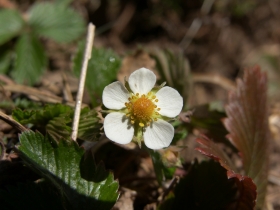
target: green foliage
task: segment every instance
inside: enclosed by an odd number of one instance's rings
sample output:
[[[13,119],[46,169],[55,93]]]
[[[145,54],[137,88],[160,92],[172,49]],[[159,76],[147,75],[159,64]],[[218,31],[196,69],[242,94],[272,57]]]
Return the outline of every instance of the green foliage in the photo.
[[[32,34],[28,34],[26,33],[21,36],[17,42],[16,47],[16,52],[15,50],[16,55],[15,66],[12,75],[16,82],[21,83],[34,84],[38,79],[43,72],[45,68],[47,59],[42,45],[38,39],[37,37]]]
[[[120,59],[112,50],[92,48],[92,53],[90,61],[89,59],[86,81],[86,86],[92,98],[92,104],[95,106],[101,104],[101,97],[104,87],[111,83],[116,79],[117,73],[121,63]],[[80,44],[78,51],[74,59],[74,66],[73,68],[76,75],[79,76],[82,65],[84,48],[84,44]]]
[[[67,0],[54,3],[44,2],[37,3],[30,8],[26,21],[24,20],[19,12],[15,10],[10,10],[4,9],[0,11],[0,45],[7,44],[1,47],[0,58],[0,73],[6,73],[11,75],[16,82],[32,85],[37,82],[47,65],[47,58],[44,52],[44,48],[39,40],[40,36],[54,40],[61,43],[68,43],[80,37],[85,30],[85,22],[80,15],[68,6],[71,1]],[[15,43],[15,56],[11,56],[14,54],[10,50]],[[15,42],[7,43],[16,36]]]
[[[0,108],[6,110],[7,113],[12,113],[12,112],[15,108],[24,109],[38,109],[42,107],[40,107],[41,103],[32,101],[28,100],[30,99],[22,98],[16,98],[14,101],[10,100],[5,100],[5,99],[0,101]]]
[[[72,9],[63,5],[59,5],[47,2],[37,3],[30,9],[29,14],[30,16],[28,22],[32,28],[33,31],[40,36],[52,39],[58,42],[65,43],[70,42],[76,39],[84,32],[85,28],[84,20],[81,17],[81,16]]]
[[[57,142],[63,139],[71,140],[70,139],[72,128],[72,122],[74,111],[70,106],[59,104],[55,105],[46,105],[43,109],[35,110],[27,110],[23,111],[19,109],[15,109],[13,112],[13,118],[22,124],[32,124],[38,130],[44,133],[48,133]],[[85,108],[81,110],[80,122],[78,134],[78,138],[85,140],[90,140],[92,141],[97,139],[99,135],[101,124],[99,124],[99,119],[95,110],[90,110],[89,108]]]
[[[62,141],[55,145],[53,139],[48,135],[44,136],[42,134],[31,131],[27,131],[20,135],[20,145],[19,149],[21,156],[26,164],[28,166],[34,170],[52,184],[58,189],[64,206],[68,209],[111,209],[118,197],[118,183],[114,181],[112,173],[107,173],[101,165],[97,166],[91,161],[83,158],[93,158],[91,157],[84,156],[84,151],[74,142]],[[82,174],[86,174],[89,181],[81,177],[80,164],[83,169]]]
[[[147,148],[147,150],[149,153],[153,162],[153,164],[157,180],[160,185],[164,183],[162,182],[166,180],[166,179],[170,179],[172,178],[176,168],[174,167],[168,167],[163,160],[161,155],[158,151],[152,150],[151,150]]]
[[[161,82],[167,82],[167,85],[175,88],[182,96],[185,102],[187,102],[191,88],[192,84],[191,81],[190,66],[188,61],[184,56],[183,52],[174,52],[168,49],[161,50],[157,49],[150,50],[150,52],[152,56],[156,61],[156,67],[159,72],[161,76]]]
[[[55,5],[60,6],[67,6],[71,3],[72,3],[73,0],[56,0],[54,1]]]
[[[223,13],[227,13],[234,17],[239,18],[250,15],[250,14],[261,2],[262,1],[248,0],[229,0],[231,1],[217,0],[219,1],[215,1],[214,6],[216,10]]]
[[[24,22],[21,16],[18,11],[14,10],[6,10],[4,9],[0,11],[0,35],[0,45],[8,41],[20,33],[21,29],[23,28]]]
[[[97,114],[95,110],[91,110],[87,107],[81,110],[79,125],[78,132],[78,137],[81,139],[89,141],[93,141],[99,138],[100,134],[99,135],[102,124],[100,123],[99,122],[99,118],[97,118]]]
[[[176,145],[176,143],[180,140],[182,140],[186,138],[188,134],[188,132],[184,127],[181,131],[175,132],[172,142],[172,145]]]
[[[0,46],[0,73],[3,74],[7,73],[7,72],[9,69],[10,65],[10,61],[12,57],[12,54],[9,48],[8,50],[8,47],[4,46]]]
[[[256,1],[252,0],[244,0],[246,1],[234,0],[231,6],[231,11],[234,16],[238,17],[242,17],[249,14],[257,5]]]

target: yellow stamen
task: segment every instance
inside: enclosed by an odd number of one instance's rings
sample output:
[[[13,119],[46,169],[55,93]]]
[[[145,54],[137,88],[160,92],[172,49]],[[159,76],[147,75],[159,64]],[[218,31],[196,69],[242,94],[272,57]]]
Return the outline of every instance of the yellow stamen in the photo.
[[[153,121],[157,121],[158,115],[159,115],[158,111],[162,110],[154,103],[159,101],[154,94],[150,92],[146,95],[144,94],[140,95],[140,93],[136,93],[135,95],[131,95],[128,99],[129,101],[125,103],[126,108],[127,112],[126,116],[130,118],[130,123],[133,124],[137,123],[140,127],[144,128],[150,125]]]

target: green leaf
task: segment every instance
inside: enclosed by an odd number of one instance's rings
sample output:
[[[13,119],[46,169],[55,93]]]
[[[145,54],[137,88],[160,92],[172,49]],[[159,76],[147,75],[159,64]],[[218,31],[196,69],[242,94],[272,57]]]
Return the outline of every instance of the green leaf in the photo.
[[[19,39],[16,44],[16,52],[15,67],[12,73],[12,77],[14,78],[16,82],[21,83],[26,83],[31,85],[35,83],[39,78],[42,74],[45,68],[46,64],[46,56],[43,48],[37,37],[31,34],[23,34]]]
[[[36,102],[26,98],[16,98],[14,102],[14,107],[16,107],[22,109],[37,109],[41,108],[41,104],[40,102]]]
[[[41,104],[40,102],[32,101],[26,98],[15,98],[15,100],[13,101],[8,99],[6,100],[1,100],[0,103],[0,107],[1,109],[5,109],[7,113],[12,113],[13,111],[17,112],[15,108],[24,109],[40,109],[42,105]],[[24,118],[28,118],[29,114]],[[24,114],[22,113],[18,113],[19,115]],[[20,115],[19,117],[21,118]],[[24,117],[23,115],[22,117]]]
[[[10,65],[11,67],[11,62],[12,54],[8,47],[6,46],[0,46],[0,74],[5,74],[8,72]]]
[[[72,3],[73,0],[55,0],[54,3],[58,6],[62,6],[66,7],[67,6],[71,3]]]
[[[52,39],[58,42],[65,43],[70,42],[76,39],[80,36],[85,32],[85,23],[82,17],[76,12],[72,9],[63,5],[59,5],[47,2],[42,3],[37,3],[30,9],[29,14],[29,19],[28,21],[31,26],[37,35]]]
[[[24,22],[19,12],[15,10],[11,10],[3,9],[0,12],[0,45],[8,41],[14,37],[15,36],[19,34],[24,24]]]
[[[72,129],[72,123],[74,112],[73,108],[66,105],[60,104],[53,105],[46,105],[43,109],[37,110],[27,110],[23,111],[19,109],[15,109],[13,112],[13,118],[22,124],[31,124],[35,126],[35,128],[43,133],[49,133],[56,142],[60,141],[61,139],[65,139],[70,140],[70,137]],[[100,130],[102,124],[99,123],[99,119],[95,110],[91,110],[88,108],[83,108],[81,111],[80,120],[79,124],[78,137],[84,140],[94,141],[99,138]]]
[[[93,141],[99,138],[100,136],[100,128],[104,125],[98,122],[101,120],[98,117],[97,119],[97,114],[95,110],[91,110],[87,107],[81,110],[79,126],[78,131],[78,138],[88,141]]]
[[[19,123],[24,124],[23,122],[28,119],[32,116],[33,112],[29,110],[28,111],[24,111],[18,108],[14,110],[13,111],[12,115],[13,119],[14,119],[19,122]]]
[[[158,151],[152,150],[151,150],[147,148],[147,150],[149,153],[151,157],[153,164],[157,180],[160,185],[167,179],[171,179],[174,173],[176,168],[174,167],[168,167],[166,163],[163,160],[161,155]]]
[[[167,82],[167,85],[175,88],[182,96],[185,102],[189,100],[188,99],[190,92],[192,84],[190,70],[190,66],[189,62],[185,57],[183,52],[177,51],[179,52],[172,51],[169,49],[160,50],[155,48],[151,50],[150,51],[151,56],[155,59],[156,63],[156,67],[159,72],[161,76],[161,82]]]
[[[256,66],[245,71],[243,80],[237,80],[237,91],[230,94],[229,102],[225,109],[228,117],[223,121],[225,126],[229,132],[228,138],[241,154],[245,175],[251,177],[257,186],[257,191],[258,195],[257,202],[257,208],[262,208],[264,201],[268,182],[267,177],[268,177],[269,141],[268,115],[267,92],[267,79],[266,74],[261,72],[259,67]]]
[[[73,209],[111,209],[119,196],[117,192],[118,188],[118,183],[113,178],[113,174],[107,172],[101,167],[94,164],[89,164],[83,163],[84,159],[83,158],[84,150],[78,146],[74,141],[70,142],[62,141],[58,144],[53,145],[53,141],[50,136],[43,136],[42,134],[31,131],[27,131],[20,135],[20,142],[21,144],[19,148],[22,157],[26,164],[27,165],[38,172],[42,176],[53,184],[59,191],[67,207]],[[80,164],[86,164],[88,168],[92,168],[88,174],[91,174],[91,179],[97,181],[88,181],[81,177]]]
[[[51,209],[55,210],[59,210],[63,209],[62,203],[59,199],[58,192],[53,191],[46,183],[39,182],[38,184],[30,182],[28,183],[19,183],[15,185],[6,186],[5,189],[0,189],[0,195],[1,209],[11,209],[9,210],[18,209],[34,209],[47,210]]]
[[[172,141],[172,145],[176,145],[176,143],[180,140],[182,140],[186,138],[188,134],[188,132],[184,127],[183,129],[174,133],[174,136]]]
[[[111,50],[93,48],[92,51],[91,59],[89,60],[86,81],[86,86],[92,98],[92,102],[93,106],[97,106],[97,105],[101,104],[101,96],[104,88],[116,79],[117,75],[121,62],[120,58]],[[84,48],[84,44],[80,44],[78,51],[74,59],[74,66],[73,68],[76,75],[79,76],[82,65]]]
[[[19,109],[15,109],[13,112],[13,118],[22,124],[33,124],[36,128],[38,130],[45,133],[45,132],[49,133],[52,137],[57,142],[62,139],[66,139],[70,140],[73,111],[71,107],[65,105],[59,104],[54,105],[46,105],[43,109],[37,110],[29,110],[23,111]]]

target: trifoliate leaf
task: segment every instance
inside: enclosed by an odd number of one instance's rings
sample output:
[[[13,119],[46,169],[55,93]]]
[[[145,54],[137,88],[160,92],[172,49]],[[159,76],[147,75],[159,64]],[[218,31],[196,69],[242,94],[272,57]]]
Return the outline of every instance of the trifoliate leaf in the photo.
[[[63,5],[59,5],[47,2],[42,3],[37,3],[30,9],[29,14],[29,19],[28,21],[35,33],[41,36],[55,40],[55,41],[63,43],[70,42],[78,38],[85,30],[85,25],[84,21],[80,15],[72,9]]]
[[[66,139],[70,140],[72,129],[72,122],[74,114],[74,109],[66,105],[60,104],[56,104],[54,105],[46,105],[43,109],[37,110],[26,110],[24,111],[16,108],[13,112],[13,118],[22,124],[32,124],[35,128],[43,133],[49,133],[56,142],[60,141],[60,139]],[[85,140],[92,141],[96,140],[99,136],[100,130],[102,124],[99,123],[99,119],[95,110],[91,110],[88,108],[83,108],[81,111],[79,126],[78,134],[78,138]]]
[[[266,74],[261,72],[259,67],[253,67],[245,71],[243,80],[237,80],[237,91],[230,94],[229,102],[225,109],[228,117],[224,120],[224,124],[228,131],[230,132],[228,136],[229,140],[234,144],[241,154],[245,175],[251,177],[257,186],[257,191],[258,195],[257,200],[257,208],[262,208],[264,201],[266,191],[268,171],[268,161],[269,153],[268,155],[269,139],[268,116],[267,91],[267,79]]]
[[[113,174],[105,171],[101,167],[94,164],[88,164],[87,167],[92,168],[90,180],[99,180],[97,181],[88,181],[81,177],[80,164],[84,164],[84,150],[77,145],[76,142],[70,142],[62,141],[58,144],[52,144],[53,141],[49,135],[43,136],[42,134],[31,131],[27,131],[20,135],[20,145],[19,149],[21,156],[27,165],[38,172],[42,176],[51,183],[59,190],[67,209],[111,209],[118,197],[118,183],[113,178]]]
[[[64,208],[60,199],[59,200],[58,192],[53,191],[47,183],[38,183],[38,184],[31,182],[26,183],[19,183],[15,185],[6,186],[5,188],[0,189],[0,195],[1,209],[8,209],[12,210],[21,209],[32,209],[49,210],[49,209],[56,210],[60,210]]]
[[[15,36],[19,34],[24,24],[24,22],[19,12],[15,10],[2,9],[0,12],[0,45],[6,42],[11,39]]]
[[[22,124],[30,124],[34,125],[36,129],[44,133],[46,132],[50,134],[54,140],[58,142],[61,138],[70,140],[73,111],[71,107],[65,105],[59,104],[54,105],[46,105],[43,109],[37,110],[29,110],[23,111],[19,109],[15,109],[13,112],[13,118]]]
[[[22,122],[24,122],[24,120],[28,120],[33,114],[33,112],[29,110],[24,111],[18,108],[19,109],[14,109],[12,115],[13,119],[14,119],[20,123],[23,124],[26,124]]]
[[[105,86],[116,80],[117,75],[121,62],[120,58],[111,50],[93,48],[92,51],[91,59],[89,60],[86,81],[86,86],[92,98],[92,103],[94,107],[101,103],[101,98],[102,92]],[[84,44],[80,44],[78,51],[74,59],[74,66],[73,68],[76,75],[79,76],[82,65],[84,48]]]
[[[99,138],[100,134],[100,130],[101,126],[104,126],[98,121],[100,120],[97,116],[97,114],[95,110],[91,110],[87,107],[81,110],[79,126],[78,131],[78,138],[84,140],[89,141],[93,141]]]
[[[46,64],[46,56],[43,48],[37,37],[36,37],[32,34],[23,34],[19,39],[16,44],[16,52],[15,67],[13,73],[12,71],[12,76],[15,80],[17,82],[23,84],[21,83],[33,84],[37,81],[42,74],[45,68]]]

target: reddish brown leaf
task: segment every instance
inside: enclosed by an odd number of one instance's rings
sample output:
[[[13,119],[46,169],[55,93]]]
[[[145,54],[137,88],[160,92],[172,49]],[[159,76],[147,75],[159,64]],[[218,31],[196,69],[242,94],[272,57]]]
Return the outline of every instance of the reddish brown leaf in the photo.
[[[238,202],[235,203],[236,206],[232,206],[231,209],[240,209],[244,210],[248,209],[254,209],[256,202],[257,192],[256,185],[254,184],[252,179],[246,176],[243,176],[239,174],[237,174],[232,171],[228,171],[227,174],[228,178],[230,179],[234,179],[239,193],[238,198]]]
[[[228,157],[219,146],[219,145],[210,140],[205,136],[201,135],[200,138],[197,138],[196,141],[200,144],[206,147],[202,148],[196,148],[196,150],[205,155],[219,162],[220,162],[221,166],[222,166],[227,170],[234,170],[234,166],[231,162],[231,161]]]
[[[257,207],[262,207],[264,201],[267,183],[268,159],[268,155],[269,133],[268,129],[267,96],[267,79],[266,74],[261,72],[259,67],[257,66],[245,71],[243,80],[237,80],[237,91],[230,94],[229,97],[229,102],[225,109],[228,117],[223,122],[226,128],[230,132],[227,136],[231,142],[239,151],[242,158],[245,175],[251,177],[257,186],[258,197],[257,202]]]
[[[196,148],[196,150],[209,157],[219,162],[223,168],[224,167],[227,171],[227,175],[228,179],[234,179],[236,185],[238,190],[238,195],[237,193],[235,202],[231,203],[229,207],[226,209],[235,209],[250,210],[254,209],[256,202],[256,197],[257,195],[256,190],[256,186],[251,178],[239,174],[234,172],[235,170],[234,166],[231,162],[231,161],[226,154],[225,154],[220,146],[209,139],[205,136],[201,136],[195,140],[200,144],[204,146],[203,148]]]

